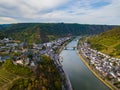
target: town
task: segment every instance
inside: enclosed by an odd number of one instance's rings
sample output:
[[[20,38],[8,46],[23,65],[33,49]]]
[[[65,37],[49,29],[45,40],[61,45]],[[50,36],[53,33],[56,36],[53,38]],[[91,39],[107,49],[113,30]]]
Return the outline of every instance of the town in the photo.
[[[66,37],[64,38],[59,38],[56,40],[49,42],[41,44],[35,44],[35,43],[31,46],[29,46],[25,40],[21,43],[17,41],[9,39],[10,38],[5,38],[2,40],[0,40],[0,54],[1,54],[0,58],[0,62],[5,62],[7,59],[12,58],[12,59],[14,63],[14,64],[18,64],[28,66],[34,66],[38,63],[35,62],[40,61],[40,55],[43,55],[44,54],[51,57],[51,59],[55,59],[56,57],[58,60],[57,51],[61,46],[64,42],[70,39],[70,37]]]
[[[113,85],[119,89],[120,87],[120,60],[119,58],[115,58],[111,57],[110,56],[100,52],[89,47],[91,46],[86,42],[81,42],[80,49],[80,54],[82,55],[92,68],[93,69],[97,72],[100,76],[101,77],[105,80],[106,79]]]
[[[32,69],[33,70],[35,70],[37,68],[37,64],[38,62],[42,62],[41,56],[44,55],[48,56],[49,57],[53,60],[55,65],[56,65],[56,67],[60,73],[62,78],[62,86],[63,90],[66,89],[73,90],[71,89],[72,87],[69,80],[67,75],[65,73],[63,69],[62,70],[61,60],[59,56],[60,51],[64,48],[64,44],[66,43],[66,45],[68,41],[72,39],[71,37],[65,37],[63,38],[59,38],[53,41],[45,43],[39,44],[37,44],[33,43],[32,45],[28,45],[28,44],[25,39],[23,42],[22,42],[14,40],[7,38],[2,39],[4,40],[0,40],[0,63],[4,63],[7,60],[11,58],[13,64],[15,65],[19,65],[28,67]]]

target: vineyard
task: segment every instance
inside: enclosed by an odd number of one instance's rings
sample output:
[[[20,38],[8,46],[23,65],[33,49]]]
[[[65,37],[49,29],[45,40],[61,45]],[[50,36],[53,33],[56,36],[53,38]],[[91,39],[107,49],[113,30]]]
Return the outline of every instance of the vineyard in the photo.
[[[3,68],[0,68],[0,90],[5,86],[6,86],[10,83],[12,83],[12,82],[16,77],[17,79],[17,76],[7,71]]]

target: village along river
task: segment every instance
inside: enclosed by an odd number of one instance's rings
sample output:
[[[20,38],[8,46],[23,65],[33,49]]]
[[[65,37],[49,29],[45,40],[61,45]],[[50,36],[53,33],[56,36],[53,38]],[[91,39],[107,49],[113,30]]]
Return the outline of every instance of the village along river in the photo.
[[[79,39],[77,38],[75,39],[73,40],[65,47],[68,47],[68,50],[63,50],[60,55],[60,57],[61,57],[63,61],[62,63],[64,71],[66,72],[71,82],[71,84],[73,88],[73,90],[110,90],[107,86],[102,83],[99,79],[94,76],[94,75],[86,66],[80,59],[80,58],[77,53],[77,50],[72,50],[72,48],[70,47],[77,46],[78,41],[76,39]]]

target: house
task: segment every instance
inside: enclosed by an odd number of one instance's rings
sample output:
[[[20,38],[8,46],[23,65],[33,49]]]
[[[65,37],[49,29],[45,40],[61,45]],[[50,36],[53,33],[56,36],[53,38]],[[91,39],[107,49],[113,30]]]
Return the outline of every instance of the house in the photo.
[[[23,65],[23,60],[17,60],[16,63],[17,64]]]

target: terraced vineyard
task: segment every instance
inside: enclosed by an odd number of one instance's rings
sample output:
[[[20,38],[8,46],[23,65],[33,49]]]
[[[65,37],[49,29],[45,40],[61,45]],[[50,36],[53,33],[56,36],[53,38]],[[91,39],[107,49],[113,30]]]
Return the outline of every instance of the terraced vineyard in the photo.
[[[3,68],[0,68],[0,90],[5,86],[6,86],[10,83],[13,83],[11,82],[17,78],[17,77],[18,76],[7,71]]]

